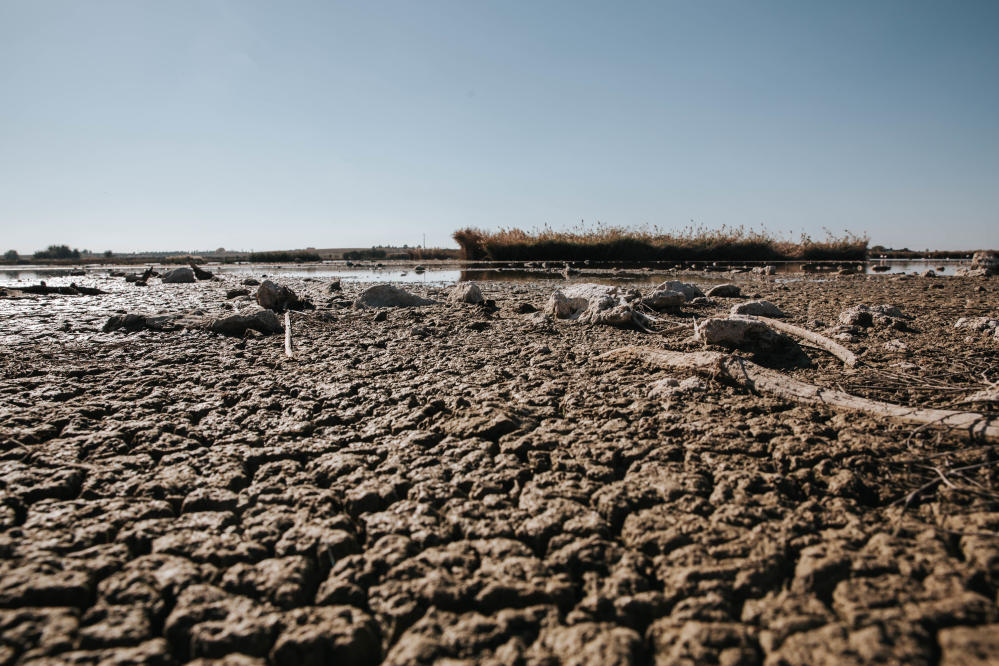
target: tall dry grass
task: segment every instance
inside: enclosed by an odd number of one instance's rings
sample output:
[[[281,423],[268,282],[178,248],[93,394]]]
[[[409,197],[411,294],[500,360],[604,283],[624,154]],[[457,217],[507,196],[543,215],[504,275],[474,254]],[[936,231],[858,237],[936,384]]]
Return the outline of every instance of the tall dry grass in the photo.
[[[817,241],[803,233],[798,240],[783,239],[765,231],[723,226],[713,230],[693,225],[677,231],[666,231],[657,227],[632,229],[598,224],[594,227],[578,226],[570,231],[556,231],[547,226],[531,232],[513,228],[491,232],[471,227],[458,230],[452,236],[459,245],[464,259],[477,259],[521,261],[525,260],[666,261],[714,260],[727,261],[808,260],[852,260],[866,258],[869,237],[848,232],[838,237],[827,231],[825,240]]]

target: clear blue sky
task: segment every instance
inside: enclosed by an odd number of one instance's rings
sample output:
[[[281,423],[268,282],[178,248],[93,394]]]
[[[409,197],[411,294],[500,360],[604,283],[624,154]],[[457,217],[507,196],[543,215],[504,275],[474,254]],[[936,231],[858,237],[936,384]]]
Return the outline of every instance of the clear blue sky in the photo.
[[[582,219],[616,225],[748,225],[781,233],[868,232],[876,245],[951,248],[999,247],[999,2],[847,1],[728,2],[424,1],[0,0],[0,248],[29,252],[56,242],[94,250],[332,247],[395,243],[449,245],[451,231],[462,226],[572,227]]]

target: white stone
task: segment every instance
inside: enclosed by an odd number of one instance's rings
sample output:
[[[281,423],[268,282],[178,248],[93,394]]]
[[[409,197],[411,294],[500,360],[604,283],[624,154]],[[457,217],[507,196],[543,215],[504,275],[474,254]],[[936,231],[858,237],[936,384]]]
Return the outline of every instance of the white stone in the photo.
[[[762,321],[746,316],[731,316],[724,318],[710,318],[702,320],[695,325],[695,339],[710,344],[715,344],[730,347],[749,347],[753,346],[774,347],[788,340],[779,334]]]
[[[656,290],[675,291],[682,293],[688,301],[698,297],[704,297],[703,291],[695,285],[679,281],[666,281],[656,287]]]
[[[580,283],[556,290],[549,299],[544,309],[545,313],[559,319],[566,319],[585,323],[624,326],[631,325],[646,326],[655,319],[634,310],[632,302],[637,299],[637,294],[630,290],[626,291],[620,287],[586,283]]]
[[[383,284],[370,287],[362,292],[354,302],[354,307],[416,307],[430,305],[435,302],[410,293],[392,285]]]
[[[449,301],[473,304],[483,303],[484,299],[480,289],[474,282],[463,282],[456,285],[451,291],[449,295]]]

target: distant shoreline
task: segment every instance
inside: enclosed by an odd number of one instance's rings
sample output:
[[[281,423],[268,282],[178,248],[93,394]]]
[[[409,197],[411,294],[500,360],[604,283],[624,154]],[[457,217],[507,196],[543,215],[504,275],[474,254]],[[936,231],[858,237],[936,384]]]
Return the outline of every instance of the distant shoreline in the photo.
[[[955,250],[949,251],[945,250],[913,251],[907,249],[897,250],[892,249],[878,250],[872,247],[868,254],[868,260],[874,260],[882,258],[891,259],[970,259],[975,252],[981,250]]]
[[[294,263],[306,265],[334,261],[390,262],[394,264],[405,263],[511,263],[510,261],[482,259],[478,260],[461,259],[457,250],[451,250],[454,256],[446,257],[424,258],[393,255],[369,257],[365,256],[349,258],[320,254],[318,258],[295,260],[295,252],[253,253],[258,256],[264,254],[283,255],[274,259],[250,258],[251,254],[216,256],[211,254],[173,255],[166,256],[158,253],[149,253],[103,256],[83,256],[78,259],[37,259],[25,256],[14,261],[0,259],[0,266],[7,267],[38,266],[48,267],[102,265],[145,265],[150,264],[185,265],[193,261],[198,264],[236,264],[241,263],[264,264],[287,264]],[[876,261],[880,259],[934,259],[959,260],[970,259],[975,250],[944,250],[918,251],[871,248],[863,258],[816,260],[817,263],[844,261]],[[594,262],[603,263],[642,265],[660,263],[696,264],[715,261],[726,264],[739,263],[774,263],[801,262],[796,259],[779,259],[767,258],[734,260],[708,257],[694,260],[660,261],[618,259]]]

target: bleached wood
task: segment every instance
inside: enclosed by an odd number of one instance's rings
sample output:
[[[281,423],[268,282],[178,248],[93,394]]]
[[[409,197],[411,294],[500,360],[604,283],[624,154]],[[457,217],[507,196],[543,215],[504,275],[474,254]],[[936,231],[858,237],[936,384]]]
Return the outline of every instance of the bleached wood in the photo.
[[[949,410],[912,408],[896,404],[872,400],[802,382],[783,374],[760,366],[748,360],[724,353],[706,351],[689,353],[665,351],[629,346],[607,352],[598,358],[620,360],[638,360],[662,369],[677,370],[689,370],[712,379],[740,386],[755,392],[781,397],[797,403],[819,405],[841,410],[856,411],[900,422],[962,432],[973,438],[989,441],[999,441],[999,421],[979,413]]]
[[[859,360],[853,352],[825,336],[792,324],[766,317],[755,317],[766,323],[774,329],[805,340],[829,353],[842,361],[849,367],[855,367]]]

